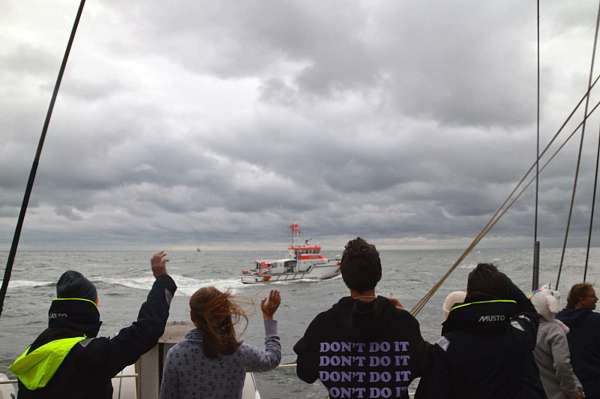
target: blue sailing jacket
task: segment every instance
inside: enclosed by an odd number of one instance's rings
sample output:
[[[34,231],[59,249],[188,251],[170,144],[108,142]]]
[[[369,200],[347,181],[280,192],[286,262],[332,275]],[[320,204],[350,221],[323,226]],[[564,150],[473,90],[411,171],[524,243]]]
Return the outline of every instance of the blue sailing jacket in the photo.
[[[556,316],[571,329],[567,335],[571,356],[571,360],[575,373],[581,382],[587,399],[600,399],[600,314],[588,309],[564,309]]]
[[[442,337],[434,347],[431,369],[419,383],[416,399],[542,399],[546,398],[532,352],[536,345],[537,325],[538,320],[535,309],[519,289],[516,300],[491,300],[484,298],[453,307],[446,322],[443,324]]]

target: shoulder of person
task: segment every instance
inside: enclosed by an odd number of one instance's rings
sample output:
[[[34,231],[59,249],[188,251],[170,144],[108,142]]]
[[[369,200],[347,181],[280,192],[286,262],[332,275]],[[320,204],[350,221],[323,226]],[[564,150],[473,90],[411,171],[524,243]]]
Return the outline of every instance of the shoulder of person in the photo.
[[[315,316],[310,324],[317,323],[323,323],[328,322],[333,319],[336,318],[338,313],[340,309],[336,306],[338,304],[334,304],[333,306],[328,309],[324,311],[319,313]]]
[[[589,314],[588,319],[593,321],[595,323],[599,323],[600,325],[600,313],[593,311],[592,310]]]
[[[109,338],[105,337],[94,337],[85,339],[79,342],[72,348],[70,356],[74,356],[73,359],[76,364],[83,369],[90,367],[95,368],[101,367],[105,364],[110,352],[108,347],[109,345]]]
[[[408,310],[399,308],[388,298],[382,296],[381,298],[385,301],[387,309],[393,314],[395,318],[405,321],[411,321],[418,324],[417,320]]]
[[[105,346],[109,344],[110,337],[95,337],[91,338],[87,338],[79,342],[78,342],[77,346],[85,350],[96,351],[100,351],[104,350]]]

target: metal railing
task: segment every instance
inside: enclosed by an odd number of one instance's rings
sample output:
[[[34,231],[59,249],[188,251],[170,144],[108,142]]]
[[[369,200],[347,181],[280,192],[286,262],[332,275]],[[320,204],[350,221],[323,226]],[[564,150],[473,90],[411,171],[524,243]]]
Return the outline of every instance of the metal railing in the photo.
[[[116,379],[131,378],[135,378],[139,375],[137,374],[125,374],[121,375],[117,375],[111,378]],[[18,380],[14,379],[10,379],[8,380],[0,381],[0,385],[5,384],[17,384],[18,382]]]

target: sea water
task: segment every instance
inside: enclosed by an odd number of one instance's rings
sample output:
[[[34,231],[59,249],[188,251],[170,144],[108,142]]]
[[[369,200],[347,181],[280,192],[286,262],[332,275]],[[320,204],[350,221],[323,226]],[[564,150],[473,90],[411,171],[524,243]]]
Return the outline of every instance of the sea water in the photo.
[[[102,324],[101,335],[113,335],[133,321],[154,280],[149,265],[150,251],[33,251],[23,250],[17,256],[0,323],[0,372],[7,373],[8,364],[47,326],[47,313],[50,302],[55,295],[55,283],[61,273],[67,270],[78,270],[88,277],[98,288]],[[188,305],[189,296],[199,288],[212,285],[221,290],[231,290],[249,314],[249,322],[241,338],[246,342],[258,346],[263,346],[264,332],[259,303],[274,287],[281,292],[282,303],[276,315],[282,344],[282,363],[294,362],[295,358],[292,348],[316,314],[329,308],[348,293],[340,277],[331,280],[286,282],[256,285],[244,285],[239,280],[240,269],[249,268],[255,259],[286,257],[286,251],[169,251],[168,271],[178,285],[178,292],[171,305],[170,320],[189,320]],[[461,254],[461,250],[385,250],[381,252],[383,278],[377,288],[378,294],[397,298],[408,310],[432,287]],[[439,336],[442,314],[441,305],[448,292],[465,289],[468,273],[480,262],[493,262],[528,294],[531,287],[532,249],[483,249],[474,251],[455,271],[418,316],[424,338],[434,342]],[[309,385],[297,379],[293,366],[255,375],[263,398],[325,398],[327,393],[319,383]],[[568,287],[582,279],[585,249],[569,249],[566,255],[561,279],[562,303],[566,302]],[[542,249],[540,283],[556,282],[560,249]],[[600,276],[600,249],[592,249],[587,280],[595,284]],[[0,252],[0,261],[5,265],[8,252]],[[339,255],[339,251],[323,251],[330,257]]]

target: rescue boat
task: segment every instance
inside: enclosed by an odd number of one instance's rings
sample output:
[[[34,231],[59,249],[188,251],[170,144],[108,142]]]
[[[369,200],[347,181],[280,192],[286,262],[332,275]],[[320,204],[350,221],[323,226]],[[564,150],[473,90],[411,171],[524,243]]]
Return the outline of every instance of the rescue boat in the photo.
[[[292,233],[292,242],[288,249],[289,253],[289,257],[281,259],[269,260],[256,260],[252,269],[242,270],[241,279],[241,283],[250,284],[268,283],[280,281],[289,281],[310,279],[319,280],[329,279],[340,275],[340,258],[330,259],[321,254],[321,249],[320,245],[310,244],[308,239],[304,243],[299,245],[294,243],[294,237],[300,236],[300,228],[298,224],[293,224],[289,226]]]

